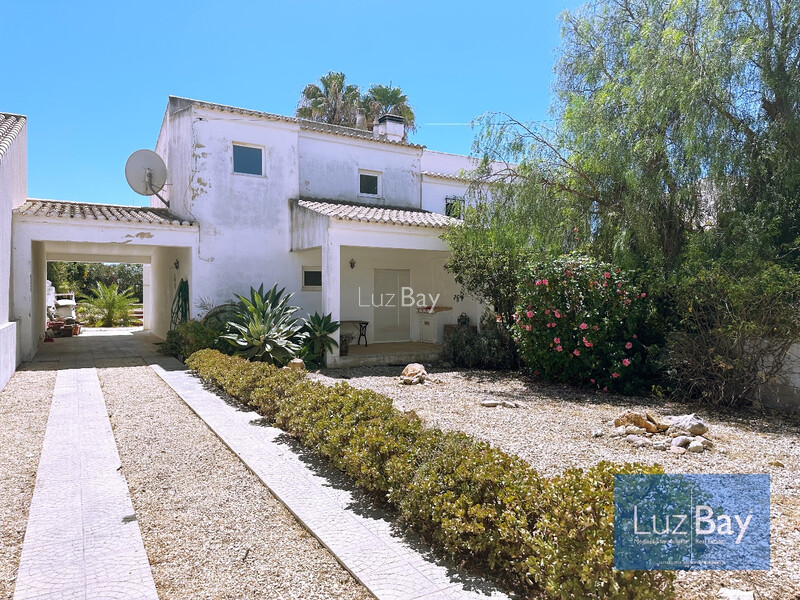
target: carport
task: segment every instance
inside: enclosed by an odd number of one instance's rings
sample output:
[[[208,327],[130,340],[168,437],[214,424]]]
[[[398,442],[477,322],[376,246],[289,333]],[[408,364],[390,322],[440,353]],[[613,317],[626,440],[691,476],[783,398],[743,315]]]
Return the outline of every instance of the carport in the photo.
[[[164,338],[169,328],[171,306],[179,282],[183,279],[189,280],[190,306],[193,306],[192,263],[197,254],[198,228],[196,223],[182,220],[165,209],[155,208],[30,199],[12,212],[12,272],[11,313],[19,328],[19,342],[18,355],[21,360],[31,360],[35,354],[44,335],[46,316],[46,264],[53,260],[91,262],[123,262],[143,264],[144,328],[159,337]]]

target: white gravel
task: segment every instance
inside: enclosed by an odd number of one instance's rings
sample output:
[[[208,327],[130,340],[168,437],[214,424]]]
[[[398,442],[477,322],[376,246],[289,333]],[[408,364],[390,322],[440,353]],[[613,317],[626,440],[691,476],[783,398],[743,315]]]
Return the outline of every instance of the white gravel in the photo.
[[[36,474],[45,432],[57,372],[52,369],[55,363],[30,363],[15,373],[0,394],[0,598],[11,600],[22,547],[27,519],[36,479]]]
[[[769,473],[771,477],[771,570],[743,572],[725,571],[681,572],[678,577],[678,599],[717,600],[720,586],[757,591],[759,600],[800,599],[800,418],[750,412],[734,417],[709,413],[703,406],[691,407],[654,398],[636,399],[607,394],[589,394],[569,386],[546,384],[524,378],[518,374],[475,371],[430,371],[435,383],[411,386],[399,384],[398,377],[403,367],[361,367],[344,370],[328,370],[309,376],[329,383],[345,377],[353,387],[373,389],[392,398],[397,409],[416,412],[427,424],[447,430],[460,430],[524,458],[540,473],[551,476],[570,466],[588,467],[600,461],[660,463],[668,473]],[[613,419],[627,409],[648,410],[662,416],[696,411],[710,426],[708,435],[715,443],[714,450],[699,454],[688,453],[680,456],[650,448],[634,448],[623,439],[610,437]],[[483,407],[480,402],[488,399],[510,400],[519,404],[519,408]],[[592,438],[592,431],[603,430],[603,437]]]
[[[98,369],[122,462],[160,599],[251,599],[367,599],[372,597],[293,517],[265,487],[148,366],[120,366],[117,361],[114,368]]]

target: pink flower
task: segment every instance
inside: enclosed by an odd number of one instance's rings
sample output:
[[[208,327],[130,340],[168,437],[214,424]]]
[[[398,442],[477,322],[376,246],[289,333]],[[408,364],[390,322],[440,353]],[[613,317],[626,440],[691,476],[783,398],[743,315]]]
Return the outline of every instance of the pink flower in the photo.
[[[549,328],[551,327],[551,323],[548,323],[547,322],[546,327]]]
[[[560,344],[560,338],[556,337],[555,338],[554,336],[553,341],[555,344]]]
[[[623,359],[622,363],[625,367],[629,366],[631,362],[629,359],[625,358],[626,359]]]
[[[626,305],[630,305],[631,304],[631,300],[630,299],[626,299],[625,302]]]
[[[606,279],[610,278],[611,274],[608,272],[604,272],[604,276]]]
[[[585,330],[589,327],[588,326],[585,322],[582,322],[579,326],[579,327],[581,330]]]
[[[561,318],[561,315],[559,311],[557,310],[554,311],[554,316],[557,318]]]
[[[638,337],[635,333],[632,337],[633,339],[637,339]]]
[[[526,325],[525,326],[526,331],[531,331],[532,328],[530,324]]]
[[[592,378],[591,380],[590,378],[590,383],[595,384],[596,382],[594,378]]]
[[[542,284],[548,286],[546,285],[550,285],[549,284],[547,279],[542,279]]]
[[[617,289],[617,293],[620,294],[622,294],[622,290],[621,289]]]
[[[632,344],[631,342],[627,342],[625,345],[625,348],[629,350],[632,348]]]
[[[607,282],[603,282],[602,286],[605,287],[607,287]]]
[[[519,316],[518,313],[515,312],[513,315],[513,317],[515,320],[519,320]]]
[[[608,388],[604,386],[602,391],[605,392],[609,391],[608,390]]]
[[[540,279],[535,281],[535,285],[538,286],[542,284],[542,281]]]
[[[621,288],[622,286],[622,282],[618,282],[617,285],[618,288]]]
[[[501,315],[497,315],[496,317],[496,321],[499,323],[502,322],[502,317]]]
[[[598,330],[598,326],[596,325],[594,325],[593,328],[593,330],[597,331]]]
[[[619,373],[615,372],[613,372],[612,375],[613,378],[617,378],[619,377]]]
[[[580,351],[577,349],[576,348],[573,352],[574,355],[576,356],[580,356]]]
[[[526,313],[526,314],[528,318],[532,318],[534,315],[533,311],[529,310]]]
[[[551,311],[549,310],[551,309],[547,309],[544,311],[546,315],[549,315]]]
[[[556,327],[556,323],[554,321],[552,324],[551,322],[551,327],[555,328]]]
[[[577,233],[578,232],[578,228],[576,227],[574,227],[573,230],[573,232]]]
[[[640,295],[640,296],[642,299],[646,297],[646,293],[642,292]]]
[[[558,352],[562,352],[563,349],[561,345],[557,345],[555,349]]]
[[[588,341],[586,337],[583,337],[583,342],[586,347],[589,348],[593,347],[593,343],[589,341]]]

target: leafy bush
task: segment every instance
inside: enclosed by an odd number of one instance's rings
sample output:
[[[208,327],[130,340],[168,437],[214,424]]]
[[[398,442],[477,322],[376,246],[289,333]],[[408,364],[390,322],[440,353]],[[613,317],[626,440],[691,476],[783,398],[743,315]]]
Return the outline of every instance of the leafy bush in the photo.
[[[199,350],[210,348],[221,350],[224,348],[219,339],[223,331],[222,326],[218,324],[202,321],[191,320],[184,323],[179,323],[174,329],[167,332],[166,340],[159,348],[159,352],[169,356],[186,357]]]
[[[511,333],[505,324],[499,322],[485,314],[481,321],[481,328],[479,332],[469,327],[456,327],[450,331],[444,341],[442,358],[458,367],[488,369],[514,369],[518,367],[518,359],[516,345]]]
[[[332,352],[334,348],[338,347],[338,343],[330,336],[338,330],[340,326],[339,321],[333,321],[330,313],[321,317],[316,311],[304,321],[301,331],[304,335],[303,346],[300,352],[300,356],[309,366],[323,366],[326,352]]]
[[[293,294],[284,295],[285,288],[278,290],[276,285],[265,294],[262,283],[258,290],[251,287],[249,298],[239,295],[233,318],[227,322],[227,333],[221,336],[233,348],[233,353],[251,360],[265,361],[278,365],[284,365],[297,355],[302,346],[303,337],[300,326],[293,314],[299,309],[288,304]]]
[[[130,288],[120,291],[116,282],[108,285],[97,281],[96,289],[91,289],[89,295],[82,297],[82,304],[88,310],[97,314],[101,327],[113,327],[121,324],[125,326],[130,322],[132,309],[136,301]]]
[[[725,407],[753,399],[761,386],[776,379],[783,369],[787,352],[793,343],[800,338],[800,275],[774,264],[744,265],[714,263],[687,276],[671,290],[680,325],[668,338],[667,359],[669,374],[677,391]]]
[[[525,272],[520,291],[521,303],[515,315],[514,335],[518,342],[521,357],[529,370],[546,378],[561,381],[588,383],[602,389],[633,392],[648,380],[654,369],[652,357],[655,353],[648,335],[652,328],[647,325],[654,315],[653,306],[646,293],[634,285],[629,274],[609,264],[584,256],[573,254],[534,265]]]
[[[586,470],[574,468],[549,481],[542,491],[540,514],[533,543],[534,551],[526,560],[530,571],[551,598],[563,599],[630,600],[672,597],[672,576],[657,577],[652,571],[616,571],[608,568],[614,561],[613,500],[614,474],[641,473],[647,474],[664,473],[661,468],[635,464],[617,465],[604,461]]]
[[[636,465],[617,467],[604,463],[584,474],[572,470],[553,480],[542,479],[520,459],[460,433],[448,433],[423,427],[416,415],[402,413],[393,408],[391,400],[372,391],[356,389],[343,383],[330,387],[305,379],[304,373],[224,355],[211,349],[192,354],[187,363],[198,375],[244,401],[355,479],[360,486],[395,505],[408,523],[452,556],[477,563],[519,590],[543,589],[553,598],[671,598],[673,572],[613,572],[612,490],[613,472],[655,472]],[[580,539],[599,543],[600,548],[580,544]]]

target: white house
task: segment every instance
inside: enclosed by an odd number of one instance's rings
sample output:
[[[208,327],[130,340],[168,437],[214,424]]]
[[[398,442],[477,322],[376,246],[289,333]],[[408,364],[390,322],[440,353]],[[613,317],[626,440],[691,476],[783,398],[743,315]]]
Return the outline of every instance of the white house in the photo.
[[[467,187],[458,172],[473,167],[467,157],[437,153],[404,141],[403,122],[387,115],[373,132],[329,125],[274,114],[173,97],[169,101],[155,149],[167,164],[168,182],[164,196],[173,215],[198,224],[198,242],[191,261],[191,300],[220,303],[263,282],[268,287],[276,282],[295,293],[294,302],[306,312],[331,313],[334,319],[349,323],[366,322],[367,343],[398,342],[442,343],[444,325],[454,323],[463,311],[476,323],[482,308],[474,301],[454,302],[459,287],[443,267],[449,251],[439,235],[456,220],[445,215],[448,199],[463,196]],[[153,197],[151,207],[163,206],[159,198]],[[332,364],[346,362],[334,355]],[[420,310],[434,306],[434,312]]]
[[[303,312],[329,314],[343,322],[343,331],[366,333],[349,357],[329,356],[331,365],[432,357],[439,351],[446,325],[454,324],[463,312],[476,324],[483,309],[476,301],[455,302],[458,286],[443,267],[449,252],[440,235],[457,220],[446,215],[448,204],[464,196],[468,184],[458,174],[473,166],[468,157],[433,152],[404,140],[403,120],[386,115],[373,131],[333,126],[285,116],[186,99],[170,97],[155,148],[167,166],[168,180],[160,198],[152,196],[150,208],[30,199],[13,201],[13,285],[12,318],[18,321],[21,359],[30,359],[35,353],[44,331],[45,266],[48,260],[143,262],[145,277],[145,327],[163,338],[170,327],[170,308],[180,279],[188,280],[192,317],[201,313],[200,304],[220,304],[263,283],[270,288],[275,282],[296,294],[292,300]]]

